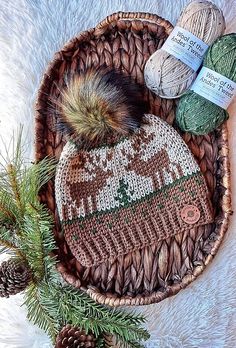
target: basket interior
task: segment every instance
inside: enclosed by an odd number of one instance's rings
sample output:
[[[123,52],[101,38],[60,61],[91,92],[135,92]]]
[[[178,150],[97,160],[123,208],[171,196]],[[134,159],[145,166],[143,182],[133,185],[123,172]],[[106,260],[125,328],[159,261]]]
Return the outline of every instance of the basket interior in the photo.
[[[205,267],[217,250],[227,228],[228,216],[224,207],[226,194],[229,200],[228,189],[224,179],[227,174],[227,151],[222,151],[227,145],[227,137],[225,129],[221,128],[207,136],[193,136],[187,133],[182,135],[199,164],[210,190],[216,218],[215,223],[191,229],[188,233],[180,233],[161,242],[154,246],[144,248],[120,257],[113,263],[108,262],[88,268],[83,267],[72,255],[60,230],[54,196],[54,181],[49,182],[47,186],[41,193],[40,198],[49,207],[55,218],[55,236],[58,247],[59,270],[67,281],[75,286],[86,290],[89,288],[102,298],[98,301],[115,305],[124,304],[129,300],[129,304],[144,304],[158,301],[177,292],[195,278]],[[171,27],[169,23],[155,17],[153,21],[136,19],[115,19],[82,34],[68,43],[61,51],[56,54],[45,75],[40,89],[36,106],[36,157],[38,161],[48,155],[59,157],[65,142],[63,138],[56,130],[57,119],[55,110],[52,106],[54,100],[60,98],[60,91],[64,84],[65,76],[92,67],[106,65],[122,71],[132,76],[137,82],[144,84],[143,73],[145,62],[154,51],[161,47],[168,35],[168,31]],[[161,99],[145,88],[144,99],[148,101],[150,112],[161,117],[170,124],[174,126],[175,112],[175,101]],[[231,205],[228,200],[227,206]]]

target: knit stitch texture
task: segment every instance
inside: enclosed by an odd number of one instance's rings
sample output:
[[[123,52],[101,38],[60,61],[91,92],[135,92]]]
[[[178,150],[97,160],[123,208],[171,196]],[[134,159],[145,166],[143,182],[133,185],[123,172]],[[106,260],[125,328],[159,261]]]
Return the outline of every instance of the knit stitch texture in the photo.
[[[115,258],[167,238],[178,233],[188,231],[193,227],[206,224],[213,221],[211,205],[206,184],[198,166],[186,144],[174,129],[158,117],[153,115],[145,115],[145,124],[133,134],[128,137],[122,138],[114,144],[104,145],[88,150],[80,149],[76,142],[68,141],[64,148],[57,168],[55,188],[57,206],[62,227],[67,242],[72,252],[81,264],[88,267],[108,260],[112,262]]]

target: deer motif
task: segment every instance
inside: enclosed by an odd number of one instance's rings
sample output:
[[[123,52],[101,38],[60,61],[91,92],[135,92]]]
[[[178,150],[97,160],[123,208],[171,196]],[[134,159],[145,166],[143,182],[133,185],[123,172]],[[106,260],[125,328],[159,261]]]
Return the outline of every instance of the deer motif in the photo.
[[[102,159],[100,155],[93,156],[92,154],[88,153],[85,154],[81,153],[70,161],[69,166],[69,172],[74,174],[72,178],[71,176],[67,182],[67,186],[69,189],[69,194],[72,201],[76,203],[77,207],[83,205],[85,213],[93,212],[93,211],[97,210],[96,194],[106,185],[107,179],[113,175],[112,170],[107,168],[108,163],[107,159]],[[80,182],[79,189],[78,186],[78,182]]]
[[[147,134],[143,133],[144,138],[139,142],[137,142],[133,145],[135,149],[135,155],[129,154],[127,155],[129,162],[127,166],[127,171],[134,171],[137,175],[144,176],[149,176],[152,178],[153,186],[154,190],[157,190],[166,185],[168,178],[171,182],[177,179],[177,177],[183,176],[183,171],[180,164],[171,162],[167,151],[164,145],[160,150],[156,149],[155,156],[146,155],[151,151],[148,146],[153,139],[158,135],[154,133]]]
[[[153,185],[154,192],[184,174],[180,165],[170,160],[165,144],[155,146],[157,134],[153,132],[148,134],[143,129],[138,136],[125,143],[122,143],[121,146],[108,149],[98,149],[94,151],[84,153],[82,152],[78,155],[69,161],[68,173],[71,173],[67,181],[67,190],[70,202],[77,207],[73,209],[78,212],[82,206],[85,215],[91,213],[103,207],[117,206],[117,199],[115,199],[120,186],[120,181],[129,173],[145,178],[150,178]],[[126,187],[127,193],[130,187]]]

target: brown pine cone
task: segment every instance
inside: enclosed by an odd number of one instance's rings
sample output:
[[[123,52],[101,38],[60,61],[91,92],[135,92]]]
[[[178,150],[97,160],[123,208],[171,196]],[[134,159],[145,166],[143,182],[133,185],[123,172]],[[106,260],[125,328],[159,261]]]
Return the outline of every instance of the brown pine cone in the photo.
[[[1,266],[0,267],[0,297],[8,297],[11,295],[13,295],[25,290],[31,278],[31,273],[28,267],[21,261],[17,259],[9,259],[9,260],[2,262]]]
[[[55,348],[96,348],[96,340],[93,334],[86,335],[84,330],[82,330],[78,327],[74,327],[70,325],[65,325],[59,333],[56,340]]]

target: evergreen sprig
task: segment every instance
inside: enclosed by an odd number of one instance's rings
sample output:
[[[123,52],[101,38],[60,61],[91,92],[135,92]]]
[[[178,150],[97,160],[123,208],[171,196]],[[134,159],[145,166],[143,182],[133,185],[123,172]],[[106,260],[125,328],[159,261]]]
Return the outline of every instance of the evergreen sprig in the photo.
[[[27,315],[28,319],[38,326],[47,333],[48,333],[52,340],[54,340],[60,329],[59,322],[58,318],[51,316],[48,309],[48,305],[47,301],[42,301],[41,287],[33,283],[32,282],[25,292],[25,300],[24,304],[26,305],[27,309]]]
[[[48,307],[52,316],[55,317],[60,317],[64,324],[68,322],[75,326],[79,324],[87,332],[91,331],[97,337],[103,332],[107,332],[118,335],[124,341],[128,340],[131,341],[147,339],[149,336],[146,330],[140,328],[140,324],[144,322],[145,320],[143,316],[132,313],[128,313],[124,311],[109,308],[98,304],[87,295],[70,286],[57,284],[59,285],[48,287],[46,285],[46,299],[51,298],[52,307]]]
[[[139,347],[143,346],[138,341],[147,339],[149,335],[146,330],[140,327],[140,323],[144,322],[144,318],[140,315],[124,312],[126,311],[111,309],[96,303],[88,296],[80,291],[75,289],[70,286],[51,282],[53,283],[41,283],[37,288],[37,296],[33,293],[28,293],[26,303],[30,320],[38,324],[41,328],[45,330],[54,338],[58,328],[68,323],[74,326],[79,326],[84,329],[87,333],[91,331],[96,337],[100,337],[104,333],[115,334],[123,342],[128,342],[132,343],[131,347]],[[53,328],[49,325],[54,321]],[[41,314],[44,310],[44,315]]]
[[[23,151],[21,142],[22,134],[21,129],[12,159],[7,158],[0,165],[0,242],[3,251],[9,250],[29,266],[33,278],[25,292],[25,304],[28,310],[28,318],[51,336],[54,340],[60,329],[66,324],[80,327],[87,332],[92,332],[98,339],[99,348],[105,347],[105,341],[102,337],[104,333],[115,335],[118,341],[131,348],[139,348],[143,346],[138,341],[145,340],[149,337],[148,332],[140,326],[146,321],[143,316],[133,313],[129,313],[122,310],[112,309],[98,304],[87,295],[79,290],[67,285],[56,270],[56,259],[54,255],[56,245],[53,236],[53,220],[46,207],[39,202],[38,194],[40,189],[54,176],[56,161],[47,157],[38,163],[26,164],[23,159]]]
[[[1,154],[2,161],[0,164],[0,226],[6,223],[11,224],[14,228],[16,233],[21,232],[22,226],[24,223],[24,219],[26,212],[26,207],[30,204],[38,204],[38,193],[42,186],[46,183],[54,176],[56,163],[55,159],[46,157],[38,163],[27,163],[24,159],[24,147],[22,143],[22,128],[20,128],[16,141],[14,137],[12,141],[13,145],[13,152],[12,157],[6,147],[6,158]]]
[[[52,218],[49,214],[47,210],[43,205],[38,202],[33,202],[34,204],[31,203],[27,205],[25,209],[24,222],[22,226],[21,235],[21,239],[20,246],[33,273],[34,281],[39,282],[44,279],[50,281],[53,275],[52,270],[54,270],[56,262],[55,257],[51,256],[52,251],[56,250],[56,247],[52,232],[53,223]]]

